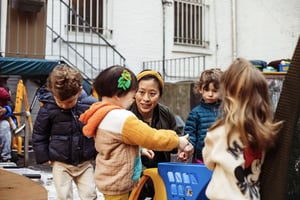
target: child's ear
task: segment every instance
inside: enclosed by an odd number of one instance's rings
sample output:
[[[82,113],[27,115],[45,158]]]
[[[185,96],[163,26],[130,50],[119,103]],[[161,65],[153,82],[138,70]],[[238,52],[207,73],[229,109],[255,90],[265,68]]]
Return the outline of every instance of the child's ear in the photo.
[[[82,91],[83,89],[83,88],[81,85],[80,88],[78,92],[79,95]]]

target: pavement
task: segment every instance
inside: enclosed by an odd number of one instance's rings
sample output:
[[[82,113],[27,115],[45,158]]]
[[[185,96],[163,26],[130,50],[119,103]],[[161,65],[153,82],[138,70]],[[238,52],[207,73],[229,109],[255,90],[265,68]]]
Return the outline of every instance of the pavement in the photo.
[[[37,164],[35,160],[35,156],[31,146],[29,145],[28,155],[28,159],[25,167],[24,157],[19,155],[18,157],[18,161],[16,163],[16,168],[14,167],[12,168],[12,172],[14,169],[14,172],[27,176],[29,173],[32,180],[37,182],[43,186],[47,190],[48,194],[48,200],[56,200],[57,198],[56,192],[53,181],[52,168],[48,163],[44,164]],[[79,195],[78,197],[77,189],[75,184],[73,184],[73,200],[80,200]],[[97,191],[97,200],[104,200],[104,198],[101,192]],[[177,155],[175,154],[171,154],[171,161],[176,163],[177,159]],[[9,163],[2,163],[3,164],[11,164]],[[150,199],[152,198],[146,198],[146,200]]]
[[[33,175],[31,179],[39,183],[44,187],[45,187],[48,193],[48,200],[55,200],[57,199],[56,195],[56,191],[53,182],[52,167],[48,164],[36,164],[33,150],[29,150],[29,155],[27,167],[24,167],[24,158],[20,155],[18,161],[16,162],[18,171],[15,173],[21,173],[25,174],[27,173]],[[74,197],[73,200],[80,200],[79,195],[78,197],[77,189],[75,184],[73,184],[73,193]],[[98,200],[104,200],[103,194],[98,191],[97,192]]]

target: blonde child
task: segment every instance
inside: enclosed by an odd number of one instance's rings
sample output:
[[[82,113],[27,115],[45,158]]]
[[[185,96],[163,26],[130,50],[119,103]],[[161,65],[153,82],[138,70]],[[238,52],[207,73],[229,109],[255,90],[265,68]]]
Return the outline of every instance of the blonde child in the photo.
[[[203,157],[205,165],[213,172],[212,178],[206,190],[206,194],[209,199],[260,199],[260,188],[259,179],[265,153],[275,142],[276,135],[280,129],[282,122],[273,122],[272,107],[266,80],[259,70],[253,66],[250,62],[242,58],[237,58],[224,73],[221,78],[222,110],[222,116],[212,126],[208,131],[205,140],[205,145],[203,151]]]
[[[126,109],[133,103],[138,86],[138,82],[132,71],[121,66],[113,66],[104,70],[98,75],[94,81],[93,86],[103,101],[93,104],[79,119],[86,124],[83,130],[85,135],[90,137],[94,137],[96,149],[98,153],[96,160],[95,179],[98,190],[104,194],[105,200],[127,200],[130,192],[137,184],[142,171],[142,165],[140,155],[140,146],[149,149],[164,151],[169,151],[175,148],[179,148],[180,159],[185,160],[192,154],[193,147],[188,141],[188,137],[178,137],[175,131],[169,130],[159,130],[152,128],[147,124],[137,118],[132,112]]]

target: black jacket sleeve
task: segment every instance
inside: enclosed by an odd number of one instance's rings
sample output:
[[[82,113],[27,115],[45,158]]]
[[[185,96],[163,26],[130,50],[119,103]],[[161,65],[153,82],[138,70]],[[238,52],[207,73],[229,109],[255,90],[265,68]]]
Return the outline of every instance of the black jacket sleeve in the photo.
[[[33,149],[35,154],[36,160],[36,162],[40,164],[46,162],[50,160],[49,155],[50,132],[51,123],[49,119],[48,118],[48,112],[46,108],[45,107],[41,107],[36,118],[33,130],[32,140],[33,144]]]

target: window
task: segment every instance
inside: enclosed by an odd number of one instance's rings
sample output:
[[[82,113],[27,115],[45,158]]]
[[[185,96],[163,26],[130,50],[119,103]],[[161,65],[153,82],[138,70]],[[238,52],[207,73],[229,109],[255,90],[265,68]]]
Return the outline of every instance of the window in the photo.
[[[201,47],[208,48],[207,34],[208,28],[207,29],[208,11],[208,5],[204,4],[204,0],[174,0],[174,43],[180,45],[185,45]]]
[[[92,32],[91,28],[92,30],[96,32],[103,33],[103,0],[69,0],[70,4],[69,6],[73,9],[69,11],[69,30],[75,31],[86,32]]]

